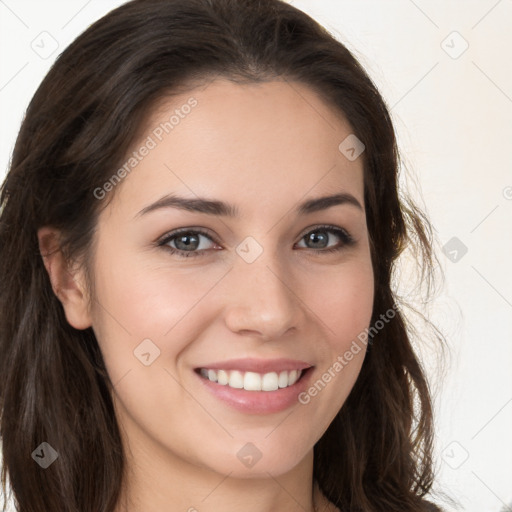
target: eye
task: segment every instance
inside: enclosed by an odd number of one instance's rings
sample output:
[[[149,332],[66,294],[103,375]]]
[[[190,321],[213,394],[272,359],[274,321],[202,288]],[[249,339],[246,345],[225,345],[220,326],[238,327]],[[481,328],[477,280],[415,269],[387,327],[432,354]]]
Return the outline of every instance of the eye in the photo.
[[[310,245],[310,246],[306,248],[310,248],[317,252],[328,253],[339,251],[348,246],[352,246],[356,243],[351,235],[345,230],[334,226],[325,225],[323,226],[319,226],[304,235],[301,240]],[[328,247],[329,240],[333,234],[339,239],[339,243],[331,247]]]
[[[180,257],[191,257],[204,256],[207,251],[213,248],[201,242],[201,238],[205,238],[214,244],[218,245],[208,232],[201,229],[184,228],[167,234],[157,245],[163,247],[171,253]],[[324,225],[311,230],[302,236],[301,240],[314,246],[305,247],[311,249],[317,253],[330,253],[340,251],[345,247],[354,245],[355,241],[349,233],[345,230],[334,226]],[[328,243],[333,234],[340,241],[335,245],[329,248]]]
[[[216,243],[207,232],[199,229],[193,229],[188,228],[184,229],[181,229],[168,234],[164,239],[158,242],[158,246],[164,246],[171,254],[175,254],[181,257],[200,256],[204,254],[208,247],[204,248],[205,243],[201,243],[201,238],[206,238],[212,242]],[[169,244],[175,244],[173,246]]]

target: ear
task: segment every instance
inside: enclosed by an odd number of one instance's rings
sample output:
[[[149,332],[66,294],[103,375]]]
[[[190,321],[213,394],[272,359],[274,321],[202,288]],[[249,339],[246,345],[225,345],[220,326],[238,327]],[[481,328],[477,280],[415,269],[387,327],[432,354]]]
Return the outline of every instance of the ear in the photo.
[[[40,252],[51,282],[53,291],[63,306],[66,318],[69,324],[76,329],[86,329],[92,325],[91,316],[89,310],[89,300],[85,281],[83,271],[70,268],[69,262],[65,259],[60,246],[60,230],[46,226],[39,229],[37,233]]]

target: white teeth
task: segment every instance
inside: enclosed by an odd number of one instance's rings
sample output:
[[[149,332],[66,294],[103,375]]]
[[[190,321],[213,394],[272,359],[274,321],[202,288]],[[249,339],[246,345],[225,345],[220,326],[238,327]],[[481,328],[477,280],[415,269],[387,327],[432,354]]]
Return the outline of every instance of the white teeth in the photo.
[[[217,382],[222,385],[227,385],[229,382],[229,376],[227,372],[223,370],[219,370],[217,373]]]
[[[282,371],[279,375],[278,384],[279,388],[283,388],[288,386],[288,372],[284,371]]]
[[[235,370],[216,370],[201,368],[200,373],[203,377],[208,379],[221,385],[226,385],[233,388],[254,391],[272,391],[291,386],[300,378],[303,370],[298,370],[275,372],[271,372],[263,374],[252,372],[242,372]]]
[[[261,377],[259,374],[252,372],[245,372],[244,379],[244,386],[243,386],[245,390],[256,391],[262,390],[261,389]]]
[[[233,388],[242,389],[244,386],[244,378],[243,373],[235,370],[236,371],[233,371],[229,372],[229,380],[227,385]]]
[[[278,383],[278,376],[276,372],[272,372],[270,373],[264,374],[262,379],[261,380],[261,389],[264,391],[271,391],[276,390],[279,388]]]

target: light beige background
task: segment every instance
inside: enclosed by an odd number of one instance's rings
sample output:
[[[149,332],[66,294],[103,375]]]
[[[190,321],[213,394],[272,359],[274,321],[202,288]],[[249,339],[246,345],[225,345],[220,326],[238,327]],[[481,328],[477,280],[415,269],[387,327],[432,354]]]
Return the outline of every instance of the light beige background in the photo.
[[[438,490],[447,493],[460,503],[458,507],[449,504],[445,509],[472,512],[494,512],[512,510],[512,282],[510,267],[512,259],[512,58],[512,0],[433,0],[292,0],[292,4],[309,13],[349,47],[366,67],[391,108],[408,174],[404,182],[422,201],[436,229],[441,263],[447,282],[431,310],[432,319],[445,332],[451,350],[444,379],[433,346],[417,342],[436,395],[436,405]],[[0,0],[0,175],[4,176],[25,107],[57,55],[83,30],[111,9],[124,2],[117,0],[31,0]],[[446,257],[441,248],[455,236],[457,246],[448,246]],[[460,243],[468,249],[461,258]]]

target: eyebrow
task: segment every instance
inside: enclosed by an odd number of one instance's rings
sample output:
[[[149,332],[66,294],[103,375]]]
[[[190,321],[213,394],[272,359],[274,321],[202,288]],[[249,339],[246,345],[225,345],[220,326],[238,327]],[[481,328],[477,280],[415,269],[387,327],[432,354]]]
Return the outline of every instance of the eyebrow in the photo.
[[[155,202],[147,206],[137,213],[136,217],[142,216],[150,212],[164,208],[175,208],[188,211],[210,215],[223,216],[237,218],[241,215],[239,209],[234,205],[229,204],[222,201],[203,198],[186,198],[170,194],[164,196]],[[360,202],[352,195],[348,193],[340,193],[338,194],[310,199],[298,205],[295,209],[296,215],[303,215],[327,209],[337,205],[350,205],[364,211]]]

